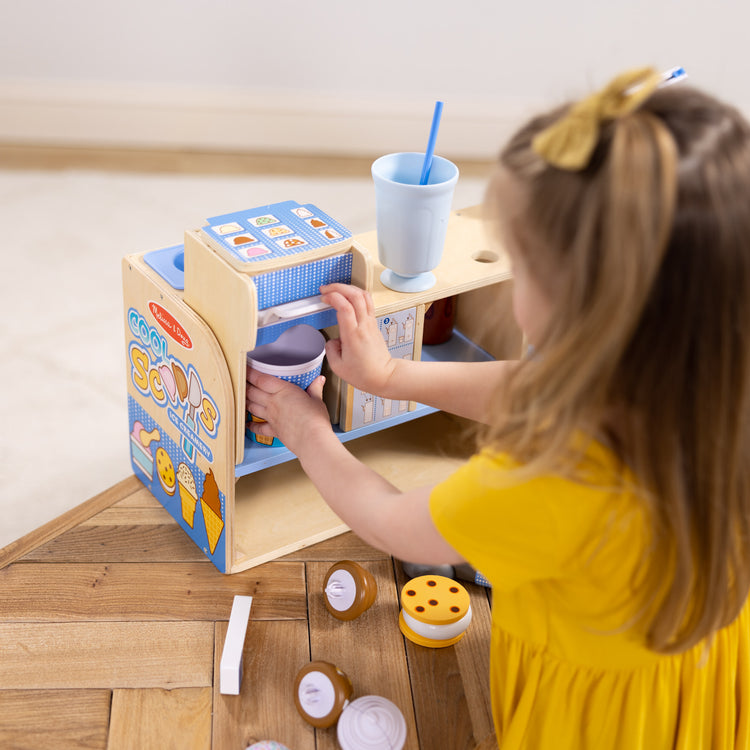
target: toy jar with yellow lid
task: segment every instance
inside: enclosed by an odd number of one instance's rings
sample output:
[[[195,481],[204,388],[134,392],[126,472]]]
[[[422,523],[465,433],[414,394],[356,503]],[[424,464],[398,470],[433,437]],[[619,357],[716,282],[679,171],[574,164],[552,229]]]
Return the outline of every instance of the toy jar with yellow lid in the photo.
[[[401,594],[401,612],[399,616],[399,627],[404,636],[418,645],[435,648],[447,647],[456,643],[462,638],[472,619],[472,613],[468,591],[459,583],[446,577],[435,575],[425,575],[410,580],[403,588]]]

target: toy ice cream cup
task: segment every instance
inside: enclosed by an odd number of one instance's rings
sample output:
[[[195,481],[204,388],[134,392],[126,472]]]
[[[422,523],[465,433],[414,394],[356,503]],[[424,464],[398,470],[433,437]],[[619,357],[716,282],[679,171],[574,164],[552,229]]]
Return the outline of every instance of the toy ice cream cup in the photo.
[[[349,700],[353,691],[352,683],[346,674],[329,662],[321,661],[313,661],[301,669],[295,678],[294,691],[295,706],[302,717],[309,723],[318,728],[326,728],[335,724]]]
[[[328,570],[324,583],[324,602],[327,609],[335,618],[345,621],[353,620],[365,612],[374,603],[377,592],[377,584],[373,575],[357,563],[349,560],[344,560],[335,564]]]
[[[456,643],[462,638],[471,621],[472,613],[468,591],[459,583],[451,579],[435,575],[424,575],[411,580],[403,588],[401,594],[401,612],[399,616],[399,626],[404,636],[418,645],[435,648],[447,647]]]
[[[273,342],[261,346],[249,352],[247,356],[247,367],[291,382],[305,390],[320,375],[325,354],[325,338],[317,329],[304,323],[287,329]],[[258,436],[247,428],[246,434],[258,444],[281,446],[279,439]],[[263,421],[248,413],[248,421],[258,422]]]
[[[419,185],[425,157],[424,153],[395,153],[380,157],[372,165],[371,170],[375,189],[376,207],[376,225],[379,260],[385,268],[380,278],[384,286],[400,292],[418,292],[431,288],[437,281],[431,271],[439,265],[442,256],[454,189],[458,178],[458,167],[445,158],[434,155],[428,183]]]

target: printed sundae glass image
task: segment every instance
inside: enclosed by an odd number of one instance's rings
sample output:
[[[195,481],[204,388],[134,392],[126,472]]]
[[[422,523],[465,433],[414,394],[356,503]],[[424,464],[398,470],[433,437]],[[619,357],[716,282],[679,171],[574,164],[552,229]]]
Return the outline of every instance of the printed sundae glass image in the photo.
[[[133,425],[133,429],[130,434],[131,452],[132,461],[136,466],[142,470],[149,480],[153,479],[154,459],[150,444],[151,442],[160,440],[160,433],[156,428],[151,431],[146,431],[143,425],[140,421],[135,421]]]
[[[182,511],[182,517],[192,529],[194,524],[194,516],[198,499],[195,480],[193,475],[187,464],[181,462],[178,466],[177,475]]]
[[[203,493],[201,499],[201,506],[206,529],[209,546],[211,554],[213,554],[224,527],[224,523],[221,508],[221,500],[219,494],[218,487],[211,468],[204,480]]]

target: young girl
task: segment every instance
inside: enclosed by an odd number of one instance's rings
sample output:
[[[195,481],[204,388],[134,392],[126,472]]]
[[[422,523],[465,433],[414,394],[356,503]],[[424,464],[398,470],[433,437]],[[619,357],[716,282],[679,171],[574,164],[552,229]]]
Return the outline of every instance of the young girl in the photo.
[[[662,88],[656,71],[641,70],[619,76],[603,92],[530,121],[506,145],[486,196],[488,215],[514,265],[514,314],[534,353],[520,362],[424,363],[391,359],[375,322],[370,295],[339,284],[321,290],[338,315],[341,339],[329,342],[326,352],[334,372],[361,389],[387,398],[414,399],[485,423],[476,456],[444,483],[403,493],[354,458],[332,433],[319,379],[307,391],[251,371],[247,408],[268,422],[254,427],[260,434],[276,434],[298,456],[303,468],[337,514],[366,541],[406,561],[434,564],[469,562],[486,576],[494,588],[490,687],[499,748],[733,749],[750,746],[750,432],[750,127],[735,110],[683,84]]]

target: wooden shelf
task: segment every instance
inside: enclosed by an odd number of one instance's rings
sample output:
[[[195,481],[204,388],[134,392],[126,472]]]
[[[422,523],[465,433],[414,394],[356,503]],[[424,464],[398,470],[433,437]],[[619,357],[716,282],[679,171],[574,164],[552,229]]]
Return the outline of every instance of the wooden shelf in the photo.
[[[292,456],[288,462],[244,476],[238,480],[235,489],[234,522],[234,566],[239,570],[265,562],[340,534],[349,529],[329,508],[302,470],[297,459]],[[362,437],[351,443],[350,450],[358,458],[401,489],[406,490],[443,481],[470,456],[472,447],[464,438],[466,423],[442,412],[435,412],[421,419],[413,419]]]
[[[491,356],[456,330],[449,340],[443,344],[422,347],[422,361],[483,361],[492,360]],[[244,460],[235,467],[235,474],[237,478],[293,460],[295,456],[284,446],[266,446],[258,444],[246,436]],[[437,409],[418,403],[416,409],[349,431],[343,431],[334,425],[334,431],[342,442],[347,442],[373,433],[392,428],[398,425],[433,413]]]

